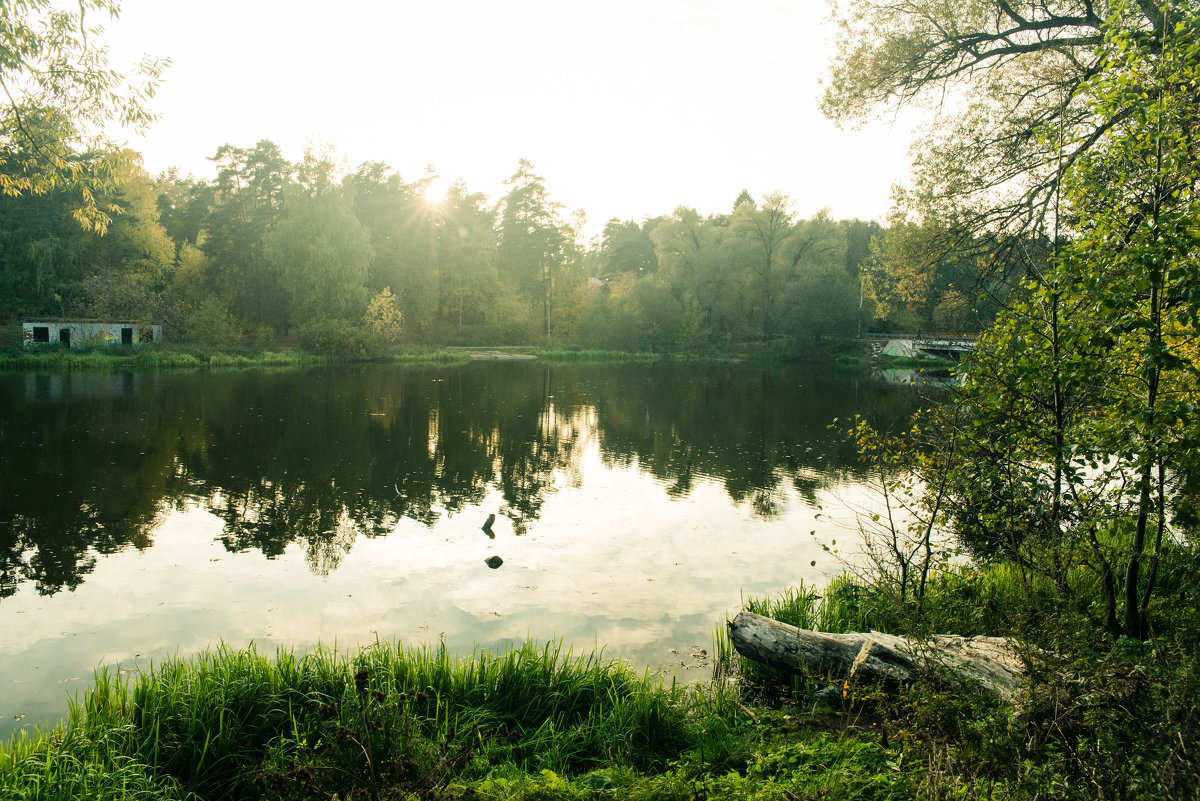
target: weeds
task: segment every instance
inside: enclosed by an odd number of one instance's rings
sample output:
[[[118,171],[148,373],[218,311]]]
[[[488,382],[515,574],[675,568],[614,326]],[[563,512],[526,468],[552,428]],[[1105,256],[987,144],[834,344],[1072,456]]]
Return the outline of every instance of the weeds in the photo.
[[[575,363],[579,364],[626,363],[648,364],[657,362],[662,358],[660,354],[649,352],[634,352],[595,350],[538,350],[535,355],[538,361],[548,363]]]
[[[112,370],[123,369],[156,370],[278,368],[318,366],[338,361],[335,357],[315,354],[301,350],[214,349],[208,345],[145,345],[134,347],[100,346],[89,348],[63,349],[58,346],[20,349],[0,352],[0,370]],[[404,352],[394,352],[378,358],[398,364],[413,365],[445,365],[462,363],[471,360],[468,353],[434,349],[414,349]]]
[[[90,765],[114,775],[120,770],[134,771],[158,798],[177,792],[209,800],[266,794],[276,798],[343,797],[382,798],[399,793],[429,798],[454,784],[484,782],[499,769],[528,774],[548,771],[563,776],[615,768],[654,773],[689,762],[688,753],[702,751],[705,766],[725,769],[746,759],[746,718],[725,693],[661,685],[619,663],[563,653],[558,647],[527,644],[500,654],[481,653],[459,660],[442,649],[408,650],[380,643],[352,657],[322,650],[301,657],[285,651],[270,659],[254,651],[223,648],[185,660],[168,660],[130,685],[103,672],[66,724],[35,741],[14,742],[0,762],[5,786],[34,787],[46,781],[78,789],[63,771],[87,774]]]

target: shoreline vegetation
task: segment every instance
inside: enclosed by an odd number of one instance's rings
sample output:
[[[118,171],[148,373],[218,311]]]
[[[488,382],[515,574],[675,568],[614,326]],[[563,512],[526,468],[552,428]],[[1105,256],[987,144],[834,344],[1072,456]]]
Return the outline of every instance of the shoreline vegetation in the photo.
[[[884,356],[846,352],[845,344],[813,354],[798,354],[766,349],[743,349],[713,350],[700,353],[670,353],[531,346],[415,346],[368,353],[320,353],[299,347],[279,348],[272,346],[238,345],[226,348],[197,343],[132,346],[92,346],[70,349],[56,345],[24,347],[18,346],[0,350],[0,371],[43,370],[168,370],[308,367],[347,363],[366,363],[416,365],[440,365],[461,364],[476,360],[535,360],[549,364],[651,364],[663,361],[732,361],[774,365],[791,361],[829,361],[839,369],[892,368],[920,369],[933,373],[954,370],[956,363],[939,359]]]
[[[933,573],[919,614],[882,581],[842,574],[823,588],[799,586],[771,598],[748,598],[745,608],[803,628],[901,633],[1010,634],[1028,643],[1029,683],[1014,704],[1006,704],[952,674],[935,672],[906,687],[871,687],[842,677],[784,676],[736,656],[721,628],[716,632],[714,679],[707,686],[668,683],[616,661],[533,643],[461,657],[438,647],[413,649],[381,641],[348,654],[319,649],[304,655],[284,650],[273,656],[227,647],[165,662],[129,681],[105,667],[62,725],[0,746],[0,784],[12,797],[29,799],[424,798],[467,799],[644,799],[1191,798],[1197,788],[1200,679],[1198,592],[1189,579],[1200,565],[1200,548],[1172,546],[1163,562],[1161,597],[1173,616],[1162,616],[1152,640],[1105,642],[1079,625],[1083,612],[1052,607],[1052,588],[1027,585],[1018,568],[1006,563],[950,566]]]

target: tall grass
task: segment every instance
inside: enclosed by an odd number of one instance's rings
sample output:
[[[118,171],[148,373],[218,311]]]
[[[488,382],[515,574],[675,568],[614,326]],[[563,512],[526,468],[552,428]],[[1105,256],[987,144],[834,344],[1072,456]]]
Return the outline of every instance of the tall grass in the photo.
[[[612,363],[630,363],[643,364],[656,363],[662,358],[660,354],[649,352],[634,352],[595,350],[538,350],[535,354],[538,361],[550,363],[570,363],[589,364]]]
[[[215,349],[204,345],[143,345],[135,347],[99,347],[92,349],[29,348],[0,352],[0,370],[110,370],[127,368],[153,370],[216,368],[229,369],[314,366],[340,361],[334,357],[318,355],[301,350],[276,351]],[[470,362],[470,353],[437,349],[414,349],[409,351],[388,354],[374,359],[402,364],[425,365],[446,365]]]
[[[67,721],[49,733],[40,732],[31,738],[23,733],[0,748],[0,797],[44,801],[73,801],[77,799],[151,801],[173,801],[187,797],[176,780],[162,774],[137,755],[133,747],[136,739],[124,682],[102,669],[96,675],[96,688],[83,704],[72,702]]]
[[[391,362],[408,365],[444,365],[463,364],[471,361],[470,352],[457,350],[433,349],[435,350],[414,350],[390,354],[387,358]]]
[[[0,369],[10,370],[25,369],[77,370],[110,370],[129,365],[131,361],[130,355],[120,350],[105,352],[97,350],[39,350],[35,351],[11,351],[0,355]]]
[[[208,367],[233,368],[291,367],[308,366],[327,363],[330,359],[301,351],[267,351],[243,353],[233,353],[221,351],[212,353],[206,358]]]
[[[270,659],[254,650],[220,649],[191,658],[168,660],[130,686],[104,671],[65,725],[38,740],[14,742],[0,759],[4,787],[32,788],[48,781],[79,789],[93,772],[128,773],[126,785],[144,787],[147,798],[170,798],[177,790],[208,799],[240,798],[265,793],[286,797],[379,797],[383,788],[424,795],[450,781],[481,781],[499,764],[519,772],[579,773],[619,765],[638,771],[661,770],[690,750],[703,750],[709,763],[720,763],[745,746],[739,734],[741,709],[724,694],[662,685],[618,662],[602,661],[593,654],[577,657],[556,647],[526,644],[501,653],[456,658],[439,648],[411,649],[380,643],[351,657],[326,650],[300,656],[285,651]]]

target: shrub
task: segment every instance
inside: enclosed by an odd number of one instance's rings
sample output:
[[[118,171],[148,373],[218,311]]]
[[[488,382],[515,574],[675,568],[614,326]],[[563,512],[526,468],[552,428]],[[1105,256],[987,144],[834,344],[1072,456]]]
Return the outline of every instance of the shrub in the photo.
[[[363,358],[367,352],[366,338],[364,331],[345,320],[321,316],[313,319],[299,327],[298,334],[301,345],[306,349],[316,354],[344,358]]]

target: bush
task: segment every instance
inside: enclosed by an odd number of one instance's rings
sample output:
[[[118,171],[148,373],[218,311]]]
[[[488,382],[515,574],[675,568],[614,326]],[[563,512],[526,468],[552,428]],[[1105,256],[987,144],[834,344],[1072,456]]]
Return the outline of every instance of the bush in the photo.
[[[300,326],[298,330],[299,341],[304,348],[315,354],[343,358],[363,358],[367,353],[367,343],[364,331],[345,320],[336,318],[318,317]]]
[[[189,338],[196,342],[214,346],[227,346],[239,338],[236,325],[231,315],[215,298],[208,298],[198,305],[189,318]]]

